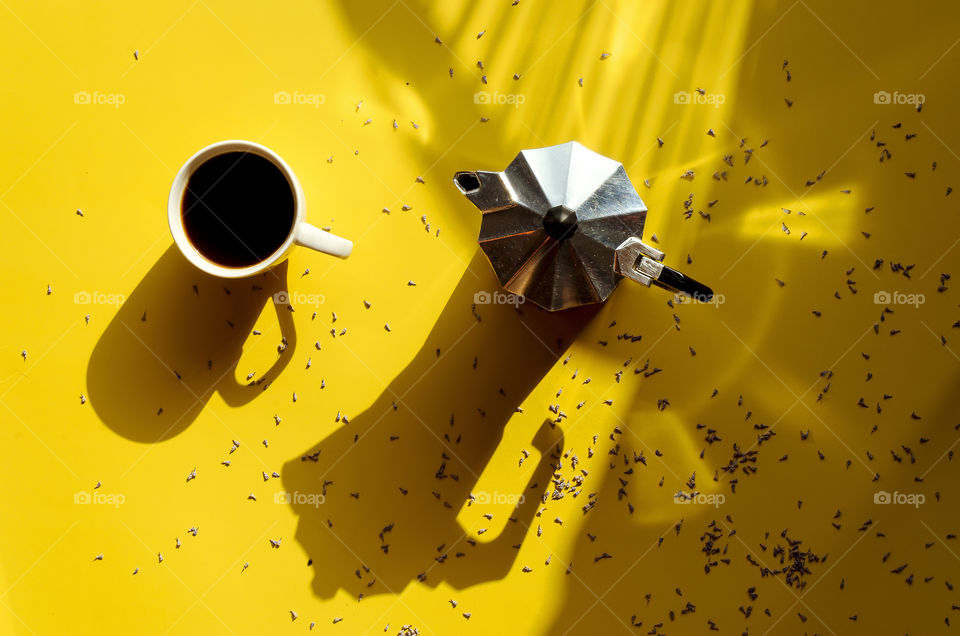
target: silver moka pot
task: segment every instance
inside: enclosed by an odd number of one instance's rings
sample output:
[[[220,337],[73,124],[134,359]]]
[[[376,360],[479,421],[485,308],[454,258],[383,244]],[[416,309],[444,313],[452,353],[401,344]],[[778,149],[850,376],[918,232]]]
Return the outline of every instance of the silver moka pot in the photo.
[[[503,172],[461,171],[454,176],[454,184],[483,214],[478,242],[505,289],[551,311],[605,301],[624,276],[647,286],[651,284],[706,302],[712,299],[712,289],[661,263],[665,254],[641,241],[647,209],[626,174],[623,165],[571,141],[560,145],[521,151]]]

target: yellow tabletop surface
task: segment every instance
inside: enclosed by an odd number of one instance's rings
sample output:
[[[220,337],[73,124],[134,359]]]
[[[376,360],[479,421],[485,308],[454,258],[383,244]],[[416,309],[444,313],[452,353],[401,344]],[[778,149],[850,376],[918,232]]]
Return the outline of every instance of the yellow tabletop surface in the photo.
[[[950,3],[848,3],[807,0],[712,2],[310,1],[36,2],[1,0],[0,201],[4,331],[0,352],[0,458],[6,477],[0,520],[0,634],[174,633],[667,634],[937,634],[960,619],[957,389],[960,372],[957,285],[960,231],[960,151],[957,7]],[[519,151],[574,140],[622,163],[649,209],[643,240],[667,253],[665,262],[714,287],[711,304],[677,303],[669,292],[624,281],[604,305],[548,316],[531,305],[483,304],[500,285],[476,242],[481,215],[450,182],[456,170],[502,170]],[[308,221],[355,241],[347,261],[296,248],[284,265],[252,279],[223,281],[198,271],[178,253],[167,226],[167,195],[175,172],[195,150],[224,138],[257,141],[282,155],[304,185]]]

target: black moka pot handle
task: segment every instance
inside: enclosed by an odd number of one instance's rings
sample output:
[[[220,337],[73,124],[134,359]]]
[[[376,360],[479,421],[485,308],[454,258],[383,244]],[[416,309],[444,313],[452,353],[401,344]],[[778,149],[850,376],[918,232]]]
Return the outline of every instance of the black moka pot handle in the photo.
[[[685,295],[699,302],[710,302],[714,295],[713,290],[708,286],[693,279],[674,269],[662,264],[664,253],[645,244],[639,238],[631,237],[622,243],[616,250],[616,271],[622,275],[647,286],[653,284],[666,290]]]
[[[706,285],[696,280],[691,278],[676,270],[664,265],[657,279],[650,281],[654,284],[664,289],[689,296],[694,299],[699,301],[708,302],[712,300],[713,296],[713,290]]]

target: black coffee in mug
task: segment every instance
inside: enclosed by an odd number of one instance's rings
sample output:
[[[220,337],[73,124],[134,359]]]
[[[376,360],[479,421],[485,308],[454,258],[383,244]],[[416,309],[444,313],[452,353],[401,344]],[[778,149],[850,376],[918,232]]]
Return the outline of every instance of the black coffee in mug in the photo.
[[[252,266],[268,258],[279,248],[290,235],[295,220],[295,204],[294,193],[284,173],[268,159],[249,152],[228,152],[211,158],[198,167],[189,178],[181,203],[184,230],[189,241],[205,258],[221,266],[240,268]]]

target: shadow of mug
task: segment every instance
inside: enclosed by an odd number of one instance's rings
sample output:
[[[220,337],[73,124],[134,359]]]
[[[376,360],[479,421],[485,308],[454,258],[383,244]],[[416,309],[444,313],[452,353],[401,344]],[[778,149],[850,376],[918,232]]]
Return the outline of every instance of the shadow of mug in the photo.
[[[284,465],[282,473],[285,492],[277,495],[277,501],[290,504],[299,518],[296,537],[312,560],[314,593],[328,599],[341,589],[356,594],[399,593],[407,584],[418,580],[434,584],[441,580],[459,589],[481,582],[500,579],[508,572],[547,486],[564,441],[553,421],[516,413],[518,408],[602,305],[594,305],[551,314],[531,304],[478,304],[474,301],[504,301],[506,294],[484,292],[501,288],[479,249],[417,354],[367,410],[345,423],[321,441]],[[512,425],[529,428],[531,458],[521,469],[526,484],[505,495],[478,490],[478,480],[497,448],[509,419],[518,416]],[[477,538],[476,527],[464,529],[457,518],[478,492],[477,500],[506,499],[495,520],[486,522],[477,506],[463,515],[491,527],[490,533]]]
[[[115,432],[137,442],[154,443],[176,436],[190,425],[216,390],[230,406],[242,405],[256,397],[287,365],[297,342],[294,325],[285,300],[276,304],[274,295],[286,289],[287,261],[261,274],[243,279],[222,279],[200,271],[186,260],[175,244],[170,246],[129,296],[97,342],[87,368],[87,397],[100,419]],[[250,337],[271,338],[276,342],[277,358],[266,372],[258,372],[244,385],[234,377],[245,341]],[[275,304],[280,334],[268,329],[263,336],[250,336],[255,322],[267,303]]]

